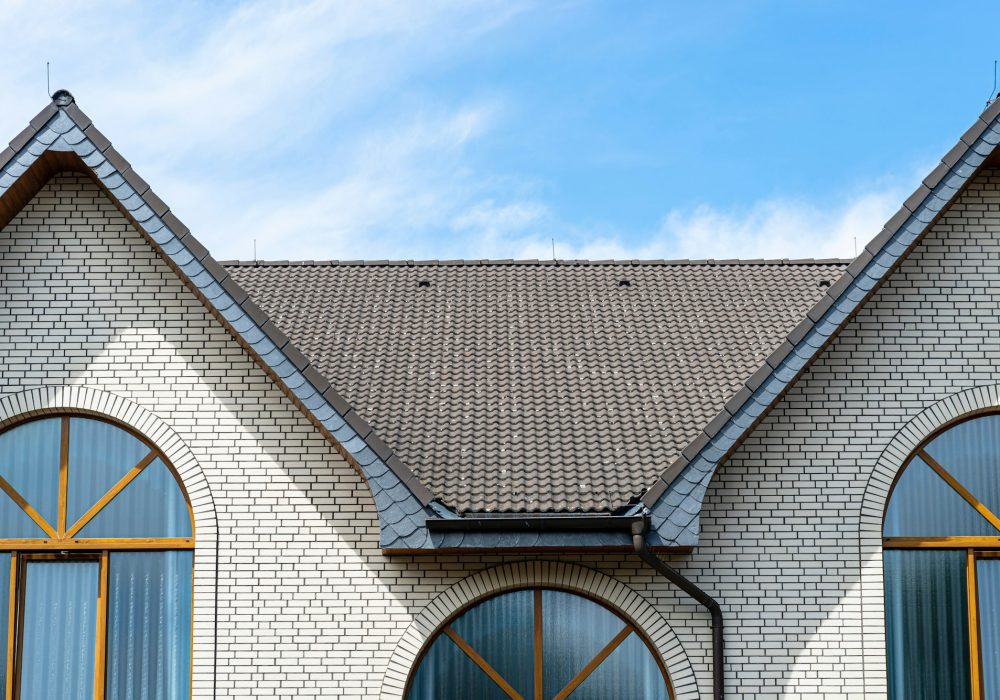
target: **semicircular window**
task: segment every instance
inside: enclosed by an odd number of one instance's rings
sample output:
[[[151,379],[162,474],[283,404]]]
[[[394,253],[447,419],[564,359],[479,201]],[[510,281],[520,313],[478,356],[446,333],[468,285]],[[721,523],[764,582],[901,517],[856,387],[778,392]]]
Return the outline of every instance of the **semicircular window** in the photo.
[[[970,418],[939,433],[913,451],[893,488],[883,518],[883,542],[887,663],[890,700],[965,700],[969,698],[1000,698],[1000,414]]]
[[[87,417],[66,415],[30,420],[0,433],[0,647],[8,661],[0,664],[0,687],[19,700],[118,698],[156,698],[178,700],[190,697],[190,681],[194,531],[188,500],[163,453],[118,425]]]
[[[407,700],[521,699],[526,700],[598,700],[607,698],[665,700],[672,697],[665,668],[638,629],[610,609],[587,598],[562,591],[547,589],[519,590],[489,598],[465,610],[439,631],[425,648],[408,682]]]
[[[5,540],[36,539],[55,542],[113,539],[192,538],[191,518],[186,499],[163,455],[129,432],[111,423],[90,418],[73,416],[40,419],[18,425],[0,435],[0,488],[6,495],[0,495],[0,538]]]

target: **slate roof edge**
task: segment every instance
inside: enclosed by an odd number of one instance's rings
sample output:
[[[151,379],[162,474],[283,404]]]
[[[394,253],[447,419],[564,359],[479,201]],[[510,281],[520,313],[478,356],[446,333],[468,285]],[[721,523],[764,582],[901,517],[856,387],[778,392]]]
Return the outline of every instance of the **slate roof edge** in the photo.
[[[289,340],[142,179],[81,110],[67,91],[56,91],[52,102],[37,114],[0,154],[0,198],[47,150],[75,152],[89,172],[161,256],[218,319],[349,462],[361,472],[374,495],[380,518],[382,547],[386,549],[423,549],[432,545],[425,524],[427,516],[451,515],[355,410],[341,397],[309,359]]]
[[[638,267],[681,266],[718,267],[739,266],[832,266],[837,267],[849,265],[853,260],[836,258],[822,259],[685,259],[589,260],[585,259],[527,260],[470,259],[460,260],[414,260],[410,259],[390,260],[226,260],[218,262],[224,267],[476,267],[564,266],[571,267],[627,266]]]
[[[769,412],[815,359],[916,246],[979,171],[1000,141],[1000,99],[990,104],[904,204],[786,338],[716,416],[661,475],[640,499],[650,510],[658,545],[692,547],[698,542],[701,503],[712,475]]]

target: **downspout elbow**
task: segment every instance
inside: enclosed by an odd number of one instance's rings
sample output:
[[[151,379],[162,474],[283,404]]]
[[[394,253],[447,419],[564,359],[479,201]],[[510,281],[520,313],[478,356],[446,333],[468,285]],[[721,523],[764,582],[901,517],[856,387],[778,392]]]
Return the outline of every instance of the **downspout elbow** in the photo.
[[[639,557],[662,576],[682,590],[708,610],[711,617],[713,656],[713,700],[724,700],[724,666],[725,662],[724,645],[724,621],[722,611],[719,603],[678,571],[662,560],[649,549],[645,537],[648,519],[632,524],[632,537],[633,549]]]

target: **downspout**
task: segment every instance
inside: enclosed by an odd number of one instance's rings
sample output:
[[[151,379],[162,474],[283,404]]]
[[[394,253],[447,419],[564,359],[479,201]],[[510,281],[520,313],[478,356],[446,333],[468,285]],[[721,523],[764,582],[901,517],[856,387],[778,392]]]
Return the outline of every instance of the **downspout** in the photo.
[[[641,520],[633,522],[631,527],[633,548],[637,555],[652,568],[707,609],[711,616],[713,660],[713,700],[724,700],[724,624],[722,612],[718,603],[696,585],[649,550],[646,542],[645,535],[648,525],[648,517]]]
[[[710,611],[711,618],[713,657],[713,700],[724,700],[724,624],[721,608],[714,599],[648,549],[645,537],[649,524],[649,513],[643,508],[636,508],[626,515],[606,516],[576,516],[561,514],[538,514],[519,516],[453,517],[433,517],[426,520],[426,527],[432,532],[588,532],[598,531],[631,533],[634,552],[652,568]]]

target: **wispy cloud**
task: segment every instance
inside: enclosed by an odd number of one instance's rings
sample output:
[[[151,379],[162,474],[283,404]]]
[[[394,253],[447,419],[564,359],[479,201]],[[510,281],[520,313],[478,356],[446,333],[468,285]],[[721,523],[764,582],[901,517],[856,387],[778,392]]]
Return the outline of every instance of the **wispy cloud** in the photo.
[[[905,196],[905,187],[888,184],[879,189],[856,194],[825,205],[803,200],[771,199],[742,208],[724,211],[705,205],[686,210],[669,211],[656,231],[627,240],[621,236],[589,236],[581,231],[562,230],[555,246],[557,256],[567,258],[671,259],[788,258],[850,258],[879,232],[883,223],[894,213]],[[552,254],[551,237],[514,235],[510,240],[520,257],[547,258]]]
[[[422,1],[357,0],[261,1],[222,6],[186,1],[170,4],[110,2],[97,5],[65,1],[11,0],[0,5],[0,26],[18,29],[4,33],[5,49],[0,56],[0,131],[13,136],[44,101],[44,60],[52,60],[56,87],[71,87],[89,114],[219,258],[250,257],[256,244],[261,258],[488,257],[551,258],[554,238],[556,256],[604,258],[697,257],[807,257],[848,256],[870,238],[899,202],[905,188],[885,183],[823,203],[779,197],[727,211],[707,205],[665,211],[661,225],[648,231],[620,230],[614,222],[580,225],[571,212],[557,211],[531,173],[499,174],[471,153],[504,132],[509,96],[482,90],[475,95],[444,98],[415,79],[434,67],[462,61],[468,51],[537,11],[532,0]]]

